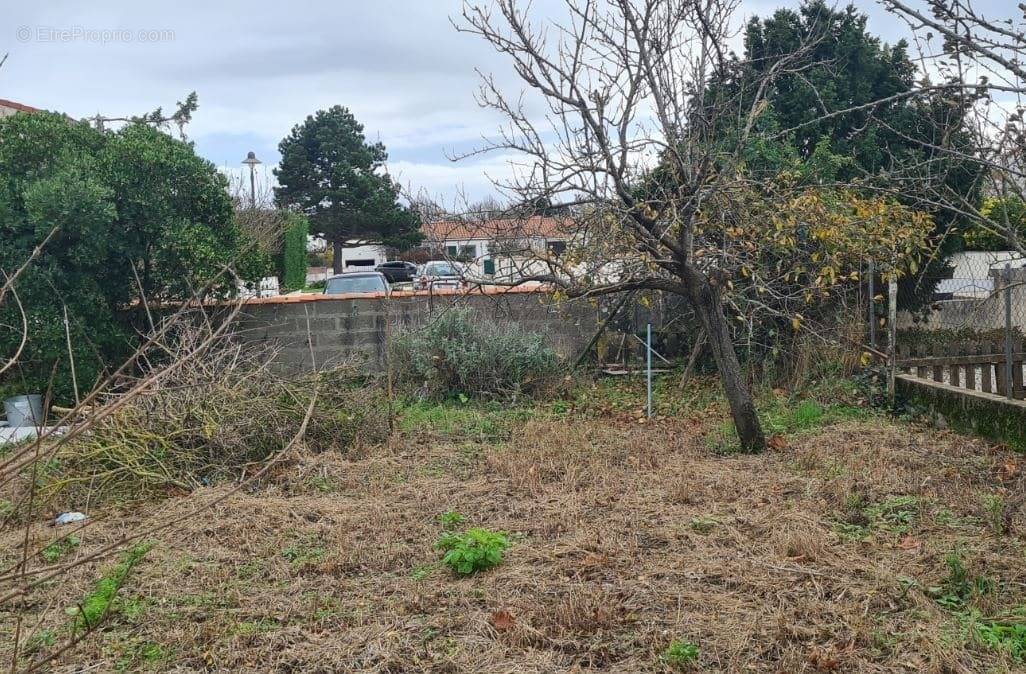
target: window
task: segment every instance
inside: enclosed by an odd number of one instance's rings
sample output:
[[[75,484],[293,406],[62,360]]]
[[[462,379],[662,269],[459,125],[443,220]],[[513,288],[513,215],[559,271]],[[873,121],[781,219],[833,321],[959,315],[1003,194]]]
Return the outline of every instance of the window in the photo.
[[[446,245],[446,249],[448,256],[454,258],[458,256],[458,246],[454,245]]]
[[[548,251],[556,257],[560,257],[565,252],[566,248],[566,241],[548,241],[546,245]]]
[[[464,245],[460,246],[459,259],[474,259],[477,254],[477,246],[472,244],[468,245]]]
[[[488,258],[483,261],[483,271],[485,275],[491,276],[495,274],[495,263],[494,259]]]
[[[345,260],[346,267],[371,267],[375,266],[375,261],[372,259],[355,259],[351,260]]]

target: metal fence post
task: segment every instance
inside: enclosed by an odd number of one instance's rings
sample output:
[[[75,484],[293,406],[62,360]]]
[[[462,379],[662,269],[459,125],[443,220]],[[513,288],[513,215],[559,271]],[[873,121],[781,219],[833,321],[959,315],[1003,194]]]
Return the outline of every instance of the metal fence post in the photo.
[[[652,388],[652,323],[647,323],[647,337],[646,341],[647,355],[647,417],[652,418],[652,405],[653,401]]]
[[[1013,398],[1013,365],[1012,361],[1013,343],[1011,311],[1012,300],[1011,295],[1011,268],[1010,263],[1006,263],[1004,276],[1005,284],[1004,292],[1005,308],[1005,372],[1006,396],[1009,400]]]
[[[896,279],[890,279],[888,289],[888,361],[889,365],[888,378],[888,392],[891,404],[893,406],[895,399],[896,388],[895,384],[896,376],[896,330],[897,294],[898,288]]]
[[[876,349],[876,322],[874,298],[875,294],[875,270],[873,260],[869,258],[868,265],[868,293],[869,297],[868,308],[869,334],[869,345],[872,349]]]

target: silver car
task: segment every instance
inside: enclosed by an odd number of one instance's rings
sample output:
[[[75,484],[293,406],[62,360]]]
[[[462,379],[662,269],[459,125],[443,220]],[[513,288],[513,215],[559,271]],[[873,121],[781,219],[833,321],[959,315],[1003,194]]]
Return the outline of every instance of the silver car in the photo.
[[[349,272],[333,276],[327,279],[324,291],[324,295],[361,294],[389,294],[389,285],[385,276],[379,272],[371,271],[369,272]]]
[[[440,261],[430,261],[421,266],[414,282],[414,289],[423,290],[444,287],[466,287],[467,268],[461,263],[442,260]]]

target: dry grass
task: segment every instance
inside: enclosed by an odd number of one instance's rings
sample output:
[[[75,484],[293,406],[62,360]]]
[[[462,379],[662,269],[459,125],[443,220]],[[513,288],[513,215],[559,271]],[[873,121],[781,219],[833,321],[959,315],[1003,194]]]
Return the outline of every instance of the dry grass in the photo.
[[[987,614],[1000,614],[1026,602],[1022,512],[1010,512],[1011,533],[997,536],[988,525],[982,496],[1020,491],[1018,455],[967,438],[872,418],[835,424],[788,438],[789,447],[759,456],[717,456],[702,436],[719,421],[687,418],[643,424],[618,416],[547,416],[518,423],[505,443],[412,432],[345,458],[335,453],[310,454],[278,467],[255,491],[232,495],[202,519],[165,536],[133,572],[121,592],[125,606],[92,639],[58,661],[60,672],[85,667],[163,670],[441,672],[665,671],[658,655],[675,639],[697,643],[700,671],[975,672],[1017,669],[1007,655],[976,643],[953,614],[924,593],[946,575],[944,557],[958,545],[971,571],[989,576],[1001,590],[972,604]],[[510,532],[515,539],[501,567],[460,579],[437,567],[438,514],[457,509],[472,525]],[[228,487],[214,487],[132,511],[95,513],[105,519],[82,532],[82,543],[72,554],[85,554],[131,529],[167,519]],[[108,561],[84,565],[41,592],[24,609],[30,618],[53,607],[40,627],[60,635],[67,618],[61,610],[86,593]],[[914,497],[907,526],[867,517],[898,497]],[[9,650],[13,612],[0,608],[0,661]],[[0,556],[10,562],[14,532],[0,540]],[[56,533],[42,524],[30,532],[43,543]]]

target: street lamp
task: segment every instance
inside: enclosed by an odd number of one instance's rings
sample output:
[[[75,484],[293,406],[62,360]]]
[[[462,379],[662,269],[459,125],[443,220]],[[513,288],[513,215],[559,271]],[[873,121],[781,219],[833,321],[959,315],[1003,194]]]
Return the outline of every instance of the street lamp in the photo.
[[[241,163],[249,166],[250,170],[251,196],[251,205],[254,210],[256,206],[255,187],[255,167],[263,162],[257,159],[253,151],[249,151],[246,158]]]

